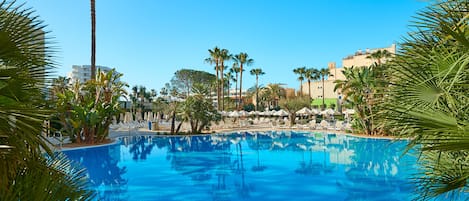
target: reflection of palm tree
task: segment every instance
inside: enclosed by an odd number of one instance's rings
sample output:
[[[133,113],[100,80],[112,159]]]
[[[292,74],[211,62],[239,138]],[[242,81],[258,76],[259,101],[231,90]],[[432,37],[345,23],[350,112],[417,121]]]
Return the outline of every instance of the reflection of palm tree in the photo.
[[[242,198],[245,198],[250,197],[250,190],[248,186],[246,185],[245,180],[245,172],[244,165],[242,148],[242,144],[240,143],[236,144],[239,146],[239,151],[240,165],[241,165],[240,169],[238,168],[237,172],[240,173],[241,177],[241,184],[242,185],[238,186],[238,192]]]
[[[260,149],[259,141],[257,137],[258,134],[256,132],[256,145],[255,149],[256,147],[257,157],[257,166],[253,166],[252,169],[252,171],[257,172],[263,171],[268,167],[264,166],[261,166],[260,164],[260,160],[259,147]]]
[[[133,160],[137,160],[141,159],[142,160],[146,160],[147,156],[148,155],[152,152],[151,151],[155,145],[154,143],[149,143],[147,146],[146,143],[145,143],[147,139],[146,137],[138,137],[136,140],[138,141],[134,143],[130,149],[129,152],[133,154]]]

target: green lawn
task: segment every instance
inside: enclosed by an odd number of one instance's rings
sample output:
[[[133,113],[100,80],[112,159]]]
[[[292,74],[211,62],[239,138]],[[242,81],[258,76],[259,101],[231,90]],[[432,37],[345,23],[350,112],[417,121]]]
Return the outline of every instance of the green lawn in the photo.
[[[330,104],[337,104],[337,98],[325,98],[325,103],[329,108]],[[311,104],[313,106],[315,105],[320,106],[322,103],[322,99],[320,98],[316,99],[314,99]]]

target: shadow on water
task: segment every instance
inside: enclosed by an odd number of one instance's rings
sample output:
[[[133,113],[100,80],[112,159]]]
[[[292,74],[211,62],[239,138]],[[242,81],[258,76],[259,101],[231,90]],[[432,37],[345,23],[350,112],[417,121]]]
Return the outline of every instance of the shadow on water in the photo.
[[[127,180],[122,177],[127,171],[126,167],[119,167],[118,164],[120,160],[120,145],[112,145],[110,146],[106,146],[68,151],[64,152],[67,156],[70,159],[78,162],[89,170],[87,174],[91,184],[91,189],[95,190],[97,195],[97,199],[102,200],[121,200],[127,189]]]

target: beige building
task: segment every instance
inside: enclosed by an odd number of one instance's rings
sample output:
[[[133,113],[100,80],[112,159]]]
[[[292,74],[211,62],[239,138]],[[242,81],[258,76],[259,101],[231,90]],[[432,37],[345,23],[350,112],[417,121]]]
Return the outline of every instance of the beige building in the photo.
[[[336,63],[332,62],[328,63],[328,68],[332,76],[327,77],[324,82],[324,98],[338,98],[340,94],[340,90],[334,92],[335,83],[333,82],[336,80],[345,80],[344,74],[342,73],[343,67],[349,67],[354,66],[359,67],[364,66],[368,66],[372,65],[375,61],[373,59],[367,58],[370,54],[380,50],[387,50],[389,53],[394,54],[396,53],[396,45],[392,44],[391,46],[383,48],[369,49],[364,50],[366,51],[359,50],[353,55],[348,56],[342,59],[342,67],[337,69]],[[313,99],[322,98],[322,92],[323,84],[321,80],[311,82],[311,96]],[[302,84],[302,89],[304,96],[309,94],[308,90],[309,90],[308,82],[307,81]],[[381,62],[386,62],[386,60],[381,60]]]

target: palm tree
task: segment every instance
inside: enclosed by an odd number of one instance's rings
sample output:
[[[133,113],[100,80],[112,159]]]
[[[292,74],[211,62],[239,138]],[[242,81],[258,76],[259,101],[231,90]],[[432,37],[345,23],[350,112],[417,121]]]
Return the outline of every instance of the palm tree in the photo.
[[[243,70],[244,65],[249,66],[253,64],[254,62],[254,60],[250,58],[249,57],[247,53],[240,53],[234,56],[236,57],[232,58],[234,59],[237,64],[238,62],[240,68],[239,72],[240,74],[239,83],[239,99],[238,99],[240,102],[238,106],[238,110],[242,109],[241,108],[242,96],[242,77],[244,69]]]
[[[385,50],[379,50],[372,53],[365,58],[367,58],[371,59],[376,60],[376,63],[378,66],[382,64],[382,59],[386,59],[391,57],[392,55],[389,51]]]
[[[231,69],[229,70],[231,71],[236,74],[235,75],[235,76],[234,80],[236,84],[235,85],[235,99],[237,99],[238,95],[237,97],[238,91],[237,93],[238,89],[238,82],[239,78],[238,76],[240,72],[239,64],[236,62],[234,62]],[[236,108],[238,108],[238,101],[235,101],[236,105]]]
[[[48,145],[47,140],[41,131],[44,123],[54,111],[46,107],[45,95],[43,91],[46,82],[50,82],[51,69],[55,67],[52,53],[54,52],[48,41],[44,39],[43,22],[35,15],[33,9],[25,9],[21,6],[15,5],[15,1],[0,1],[0,25],[2,46],[0,44],[0,74],[2,86],[0,90],[0,128],[0,170],[0,200],[52,200],[84,200],[91,199],[91,194],[87,190],[86,178],[83,171],[72,165],[65,157],[54,154]]]
[[[318,70],[313,68],[308,68],[310,69],[306,69],[305,76],[308,82],[308,92],[310,99],[311,97],[311,82],[312,80],[316,80],[320,78],[319,73],[319,71]]]
[[[305,77],[306,69],[306,67],[301,67],[294,69],[293,72],[298,75],[298,79],[300,82],[300,96],[304,95],[303,94],[302,87],[302,83]]]
[[[220,52],[219,58],[220,60],[220,67],[221,83],[222,89],[223,89],[221,93],[222,99],[222,110],[224,110],[224,105],[225,107],[224,100],[224,75],[224,69],[225,71],[224,61],[227,61],[232,59],[232,56],[227,49],[222,49]]]
[[[95,65],[96,59],[96,24],[95,5],[95,0],[90,0],[91,8],[91,80],[94,80],[96,75],[96,63]]]
[[[328,76],[332,76],[334,75],[330,74],[330,70],[327,68],[323,68],[319,70],[319,74],[321,78],[322,84],[322,108],[324,111],[325,107],[325,100],[324,85],[325,77]]]
[[[220,75],[219,74],[220,66],[221,63],[220,60],[221,51],[217,46],[212,49],[209,49],[208,51],[210,55],[210,57],[205,59],[205,62],[212,64],[215,64],[216,78],[216,85],[217,91],[216,89],[217,97],[217,109],[220,110],[221,110],[221,106],[220,101],[221,97],[219,96],[221,95],[219,79]],[[222,77],[224,75],[222,74],[221,74]]]
[[[228,90],[227,91],[227,95],[229,99],[230,97],[230,93],[231,81],[235,81],[235,78],[234,78],[232,69],[231,69],[226,73],[224,74],[226,75],[224,75],[227,81],[227,85],[226,85]]]
[[[409,145],[419,152],[419,176],[416,180],[420,200],[429,200],[437,197],[458,200],[463,200],[467,197],[458,197],[458,194],[467,194],[469,187],[469,128],[469,110],[468,103],[469,79],[468,52],[469,20],[467,13],[469,6],[466,0],[449,0],[429,6],[416,17],[415,31],[407,36],[401,46],[401,53],[395,57],[391,63],[390,85],[385,86],[389,89],[386,97],[385,104],[386,111],[381,115],[385,120],[386,124],[394,129],[398,135],[411,140]]]
[[[256,77],[256,106],[255,110],[258,111],[258,88],[259,90],[258,85],[258,79],[260,75],[264,75],[266,73],[261,70],[263,69],[257,68],[256,69],[252,69],[250,72],[251,75],[255,75]]]

